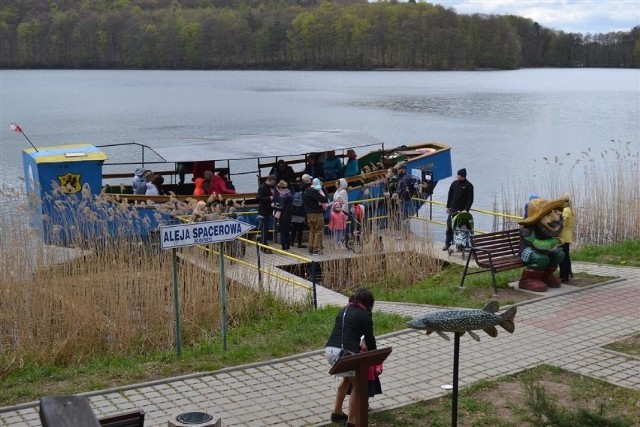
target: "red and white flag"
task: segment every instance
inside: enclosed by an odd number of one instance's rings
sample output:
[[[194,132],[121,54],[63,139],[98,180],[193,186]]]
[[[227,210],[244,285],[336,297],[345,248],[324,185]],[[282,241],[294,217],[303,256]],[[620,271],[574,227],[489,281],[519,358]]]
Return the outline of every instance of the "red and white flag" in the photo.
[[[11,122],[10,129],[10,131],[14,131],[16,132],[23,133],[23,132],[20,126],[14,122]]]

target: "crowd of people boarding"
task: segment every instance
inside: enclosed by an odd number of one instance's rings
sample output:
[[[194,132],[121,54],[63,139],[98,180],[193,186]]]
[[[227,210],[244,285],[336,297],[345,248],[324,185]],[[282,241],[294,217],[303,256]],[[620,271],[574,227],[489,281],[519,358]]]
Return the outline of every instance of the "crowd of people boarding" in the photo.
[[[293,246],[307,248],[310,255],[323,253],[325,228],[329,229],[331,236],[331,246],[342,250],[347,232],[356,224],[362,225],[363,213],[362,206],[348,199],[349,179],[361,175],[356,152],[350,148],[344,157],[337,156],[333,150],[321,153],[311,153],[305,156],[304,170],[297,172],[283,159],[277,160],[269,174],[259,185],[256,197],[257,205],[259,242],[263,252],[270,252],[269,240],[279,243],[282,250],[287,251]],[[236,190],[227,176],[227,169],[216,169],[214,160],[178,164],[177,170],[179,178],[178,188],[184,188],[186,173],[192,173],[193,196],[216,196],[236,194]],[[383,178],[386,194],[393,208],[389,210],[406,218],[413,212],[411,197],[412,178],[404,164],[398,164]],[[209,197],[195,199],[193,210],[194,221],[215,219],[235,214],[236,208],[231,198]],[[140,167],[135,170],[132,182],[132,192],[137,195],[166,195],[162,174]],[[331,198],[324,184],[328,181],[335,181],[335,192]],[[308,242],[304,244],[305,231],[308,235]]]

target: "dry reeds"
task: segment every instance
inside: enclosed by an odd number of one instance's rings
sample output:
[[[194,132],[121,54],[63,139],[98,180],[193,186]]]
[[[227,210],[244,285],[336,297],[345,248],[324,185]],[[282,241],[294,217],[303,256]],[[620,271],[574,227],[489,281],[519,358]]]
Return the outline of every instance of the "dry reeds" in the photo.
[[[503,195],[501,203],[495,202],[493,206],[501,212],[521,216],[527,193],[533,191],[547,199],[558,199],[562,193],[569,193],[576,220],[576,224],[574,232],[575,244],[593,244],[598,245],[627,240],[640,238],[640,150],[629,142],[610,141],[610,146],[598,154],[589,149],[577,154],[568,153],[562,158],[543,158],[543,165],[536,165],[537,174],[529,180],[528,187],[515,189],[503,187]],[[517,221],[505,219],[506,223],[494,222],[494,229],[511,228]]]
[[[54,200],[54,208],[44,215],[64,225],[49,228],[51,241],[66,245],[58,247],[42,244],[41,229],[30,227],[24,220],[30,209],[26,197],[18,191],[2,189],[3,207],[11,206],[13,214],[3,211],[0,260],[3,269],[0,278],[0,367],[0,376],[28,364],[54,363],[61,365],[85,361],[99,355],[138,354],[172,349],[175,345],[175,326],[172,251],[161,251],[153,237],[134,239],[132,229],[150,221],[160,222],[163,209],[188,209],[183,206],[158,206],[153,215],[145,217],[135,207],[86,194],[84,200],[73,202]],[[204,258],[207,268],[189,259],[189,252],[197,252],[196,248],[187,248],[180,259],[178,275],[182,340],[186,345],[219,334],[221,323],[220,276],[215,258]],[[227,279],[227,319],[231,326],[258,313],[265,293],[249,289]]]
[[[631,143],[623,144],[612,142],[615,146],[607,149],[601,154],[599,159],[592,159],[590,152],[583,152],[579,160],[585,165],[582,177],[578,177],[578,182],[570,187],[569,194],[576,194],[574,205],[578,221],[576,233],[586,243],[601,244],[640,238],[640,155],[639,151],[631,152]]]
[[[409,238],[410,220],[403,220],[400,215],[390,215],[387,229],[381,230],[375,226],[376,221],[365,221],[362,233],[364,244],[361,256],[340,258],[322,262],[323,285],[337,291],[348,294],[360,287],[373,283],[384,288],[401,289],[409,286],[440,270],[441,266],[436,256],[432,252],[431,238],[428,226],[423,229],[420,239]],[[365,217],[372,218],[378,213],[370,207]]]

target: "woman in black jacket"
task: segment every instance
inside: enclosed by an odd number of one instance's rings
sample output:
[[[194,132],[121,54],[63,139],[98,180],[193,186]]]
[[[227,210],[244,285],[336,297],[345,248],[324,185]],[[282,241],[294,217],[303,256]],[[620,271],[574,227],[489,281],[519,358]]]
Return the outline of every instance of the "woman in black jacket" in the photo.
[[[279,203],[275,210],[276,213],[274,214],[277,218],[278,223],[278,227],[280,231],[280,241],[282,249],[286,251],[290,249],[291,235],[292,207],[292,195],[289,189],[286,181],[282,180],[277,185],[279,199]]]
[[[261,239],[260,243],[264,245],[268,245],[268,239],[267,239],[273,213],[273,205],[275,192],[274,188],[275,182],[275,176],[269,175],[263,183],[259,186],[256,198],[258,202],[258,215],[263,217],[260,223],[260,233]],[[269,251],[269,249],[261,248],[262,251]]]
[[[373,293],[367,289],[360,288],[353,294],[348,305],[337,314],[333,330],[326,344],[325,355],[331,367],[336,363],[342,352],[349,354],[357,354],[360,349],[360,338],[364,336],[367,350],[376,350],[376,342],[373,332],[373,322],[371,313],[374,303]],[[350,384],[356,373],[352,371],[336,375],[344,378],[338,387],[334,409],[331,415],[331,422],[348,420],[347,426],[355,425],[355,415],[352,410],[348,417],[344,413],[342,407]],[[350,394],[349,408],[355,408],[355,403],[358,398],[354,387],[354,392]]]

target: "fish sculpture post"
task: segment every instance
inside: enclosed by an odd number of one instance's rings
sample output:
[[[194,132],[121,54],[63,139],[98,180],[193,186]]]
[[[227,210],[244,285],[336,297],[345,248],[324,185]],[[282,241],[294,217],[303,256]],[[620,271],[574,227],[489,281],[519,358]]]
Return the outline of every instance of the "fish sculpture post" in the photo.
[[[474,339],[479,342],[480,338],[473,330],[482,330],[492,337],[497,337],[498,332],[496,326],[500,326],[510,333],[514,333],[514,320],[517,308],[513,307],[499,315],[495,314],[499,309],[499,303],[496,301],[491,301],[481,310],[474,309],[454,310],[449,310],[432,313],[426,315],[412,320],[405,325],[410,328],[420,330],[426,330],[427,335],[435,332],[445,339],[450,340],[444,332],[457,332],[463,335],[466,331]]]
[[[453,388],[452,393],[452,426],[457,427],[458,378],[460,336],[467,333],[474,339],[479,342],[480,338],[473,330],[483,330],[490,336],[495,338],[499,334],[496,328],[497,324],[512,334],[515,328],[514,319],[518,308],[512,307],[502,314],[497,314],[500,304],[496,301],[490,301],[482,310],[474,309],[448,310],[432,313],[419,317],[407,322],[407,327],[418,330],[425,330],[427,335],[435,332],[449,342],[450,338],[444,332],[454,332]]]

